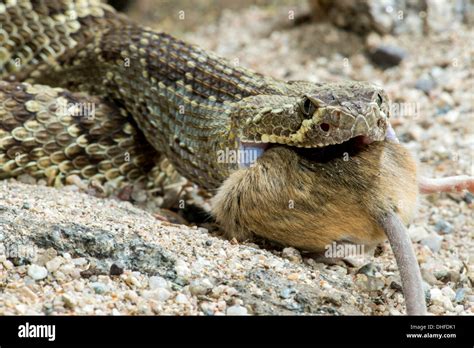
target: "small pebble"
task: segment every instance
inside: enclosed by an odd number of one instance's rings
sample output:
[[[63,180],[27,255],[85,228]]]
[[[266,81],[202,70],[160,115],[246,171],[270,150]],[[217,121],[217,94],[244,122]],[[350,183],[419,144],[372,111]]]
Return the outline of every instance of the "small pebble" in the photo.
[[[455,103],[453,98],[450,93],[444,92],[440,94],[440,95],[436,100],[436,105],[437,107],[442,109],[446,112],[450,110],[454,105]]]
[[[426,302],[430,302],[431,298],[431,294],[430,293],[431,287],[427,282],[423,281],[422,284],[423,289],[425,296],[425,298]]]
[[[442,293],[446,296],[452,301],[454,301],[456,296],[456,293],[449,287],[447,286],[441,289]]]
[[[153,276],[149,278],[149,285],[150,289],[165,288],[165,289],[168,288],[168,284],[167,280],[160,276]]]
[[[402,60],[408,55],[405,50],[397,46],[391,45],[381,45],[369,52],[369,57],[372,62],[377,66],[383,69],[390,68],[399,65]]]
[[[208,229],[202,227],[198,227],[198,231],[199,231],[203,233],[207,233],[206,234],[208,233]]]
[[[356,274],[364,274],[369,277],[373,277],[376,275],[378,271],[377,266],[373,263],[368,263],[360,268],[357,272]]]
[[[22,287],[17,290],[26,297],[32,300],[36,300],[38,297],[29,287],[25,286]]]
[[[329,291],[326,296],[325,294],[323,297],[324,301],[332,304],[338,307],[342,306],[343,305],[345,300],[343,295],[336,291]],[[296,301],[298,298],[299,297],[295,297]]]
[[[449,223],[444,220],[439,220],[434,227],[436,232],[443,234],[451,234],[453,231],[453,226]]]
[[[187,278],[190,276],[191,272],[188,266],[185,262],[181,260],[177,260],[176,262],[175,269],[176,273],[178,276],[186,279]]]
[[[9,260],[4,260],[2,263],[5,268],[5,269],[9,270],[13,268],[14,266],[14,264]]]
[[[474,194],[470,193],[472,192],[468,192],[463,196],[463,200],[468,204],[472,204],[474,201]]]
[[[464,301],[466,293],[466,288],[460,288],[456,290],[455,299],[453,300],[457,303],[462,303]]]
[[[432,288],[430,291],[431,302],[435,305],[441,306],[447,310],[451,311],[455,310],[451,301],[447,296],[443,294],[441,290],[437,288]]]
[[[200,279],[192,281],[189,286],[189,289],[192,295],[204,295],[211,291],[213,287],[213,285],[208,279],[204,278],[205,279]]]
[[[397,290],[398,291],[402,291],[402,286],[398,283],[394,281],[392,281],[390,285],[390,288],[393,289]]]
[[[290,247],[286,248],[284,248],[282,252],[282,257],[289,260],[290,261],[296,263],[301,263],[302,261],[302,257],[300,253],[297,249]]]
[[[73,275],[76,270],[74,264],[70,263],[66,263],[68,264],[62,264],[59,269],[62,272],[66,275],[70,276]],[[70,261],[69,259],[68,261]]]
[[[409,235],[412,241],[414,242],[418,242],[425,238],[427,238],[429,235],[428,231],[422,226],[419,226],[411,225],[408,230]]]
[[[436,315],[440,315],[445,314],[446,311],[444,307],[439,305],[431,305],[428,309],[429,312]]]
[[[242,315],[248,315],[248,312],[246,308],[242,306],[238,305],[233,305],[235,306],[228,307],[226,311],[226,314],[229,315],[237,315],[235,316]]]
[[[141,283],[140,282],[136,277],[131,274],[124,279],[127,284],[134,287],[141,287]]]
[[[368,277],[367,275],[363,274],[357,274],[355,277],[355,282],[356,284],[361,290],[370,292],[371,291],[375,291],[383,289],[385,285],[385,283],[383,279],[378,277]]]
[[[74,309],[77,304],[77,302],[76,298],[69,294],[65,294],[62,296],[63,304],[64,302],[64,307],[70,309]]]
[[[201,310],[202,310],[205,315],[214,315],[215,305],[214,303],[206,302],[202,302],[200,305]]]
[[[46,267],[49,272],[54,272],[59,269],[63,262],[63,258],[61,257],[56,257],[50,260],[51,261],[46,262]]]
[[[113,263],[110,268],[109,273],[109,274],[113,276],[117,276],[123,274],[124,270],[124,266],[120,263]]]
[[[426,93],[428,93],[436,87],[437,85],[436,81],[431,77],[430,76],[426,76],[418,79],[415,83],[415,88],[422,91]]]
[[[99,282],[92,282],[90,285],[96,294],[105,294],[109,290],[107,285],[103,283]]]
[[[178,294],[175,299],[176,302],[181,304],[185,304],[189,302],[187,297],[183,294]]]
[[[40,280],[46,278],[48,274],[48,270],[45,267],[36,265],[37,264],[33,264],[28,267],[28,274],[32,279],[36,280]]]
[[[456,124],[458,121],[460,114],[457,110],[450,110],[443,116],[444,121],[450,124]]]
[[[286,299],[290,298],[291,297],[295,294],[296,294],[296,290],[293,288],[285,288],[280,291],[280,297]]]
[[[426,246],[432,251],[435,253],[439,252],[441,248],[441,246],[443,238],[440,236],[436,234],[432,233],[427,237],[421,240],[420,242],[421,244]]]
[[[444,283],[446,283],[451,282],[456,283],[460,280],[460,276],[459,272],[453,271],[449,270],[451,271],[441,271],[441,272],[436,274],[437,278],[438,279]]]
[[[87,260],[86,258],[81,257],[79,258],[74,258],[72,261],[74,265],[78,266],[82,266],[86,265],[88,261]]]
[[[143,296],[146,298],[153,299],[159,301],[164,301],[168,300],[171,296],[171,292],[166,289],[162,288],[157,288],[153,290],[147,290],[143,292]]]
[[[474,303],[474,295],[468,295],[465,297],[467,302],[470,303]]]
[[[138,294],[133,290],[126,290],[124,294],[124,298],[131,301],[131,302],[136,303],[138,302],[139,298]]]
[[[292,273],[288,275],[287,278],[289,280],[298,280],[300,276],[300,274],[298,273]]]

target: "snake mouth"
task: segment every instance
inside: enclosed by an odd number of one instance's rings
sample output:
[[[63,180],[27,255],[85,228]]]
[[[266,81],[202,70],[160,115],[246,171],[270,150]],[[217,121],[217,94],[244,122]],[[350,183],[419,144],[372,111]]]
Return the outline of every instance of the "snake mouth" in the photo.
[[[375,141],[367,136],[356,136],[344,142],[319,148],[302,148],[287,146],[287,147],[296,153],[301,157],[309,161],[321,163],[326,163],[334,159],[339,158],[348,159],[357,155],[368,148],[368,146]]]
[[[264,152],[273,147],[283,146],[294,151],[302,157],[312,161],[324,163],[339,157],[347,158],[347,156],[354,156],[365,150],[370,144],[379,141],[386,141],[394,143],[398,143],[399,142],[394,130],[389,122],[387,122],[385,131],[383,135],[377,133],[369,135],[361,135],[353,137],[343,142],[319,147],[301,147],[285,144],[241,141],[240,144],[241,149],[255,152],[254,161],[258,159]],[[252,163],[249,162],[242,165],[244,167],[249,167]]]
[[[319,147],[308,148],[304,147],[298,147],[284,144],[270,143],[241,142],[241,150],[248,151],[252,151],[256,154],[252,158],[256,160],[266,151],[274,147],[285,147],[295,152],[301,157],[314,162],[325,163],[336,158],[344,158],[348,156],[354,156],[363,151],[372,143],[377,141],[368,136],[357,136],[341,143]],[[242,163],[242,167],[248,167],[253,163]]]

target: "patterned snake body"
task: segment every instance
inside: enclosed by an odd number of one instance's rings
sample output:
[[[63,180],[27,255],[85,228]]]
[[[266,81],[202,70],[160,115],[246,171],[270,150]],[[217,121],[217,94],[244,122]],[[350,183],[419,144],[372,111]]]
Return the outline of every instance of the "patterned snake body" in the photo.
[[[156,151],[166,156],[182,175],[207,189],[217,188],[242,162],[222,159],[221,154],[247,149],[255,151],[274,143],[297,147],[317,148],[344,142],[358,136],[383,141],[388,128],[388,103],[386,94],[379,87],[363,82],[315,83],[300,81],[285,82],[255,73],[163,33],[157,33],[133,23],[98,1],[23,1],[0,3],[0,75],[4,81],[0,82],[0,178],[12,177],[27,173],[35,177],[47,177],[50,182],[75,174],[89,180],[110,181],[153,180],[160,170],[154,167]],[[95,110],[75,115],[67,105],[93,105]]]

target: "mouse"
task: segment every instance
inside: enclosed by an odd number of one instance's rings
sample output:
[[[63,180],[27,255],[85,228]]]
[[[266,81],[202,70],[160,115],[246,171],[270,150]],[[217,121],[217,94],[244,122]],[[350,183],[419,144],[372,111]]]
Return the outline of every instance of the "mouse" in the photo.
[[[244,241],[256,236],[269,240],[283,246],[290,246],[322,256],[328,245],[335,243],[363,245],[365,250],[373,249],[378,244],[388,239],[395,256],[401,279],[408,315],[426,315],[426,306],[420,271],[406,226],[410,223],[415,215],[419,193],[458,191],[463,189],[474,190],[474,178],[465,176],[436,179],[427,179],[418,175],[416,161],[409,151],[394,139],[367,144],[359,139],[354,139],[344,144],[329,146],[322,149],[302,149],[283,146],[274,146],[267,150],[250,166],[232,173],[221,186],[211,202],[213,216],[224,231],[226,237]]]

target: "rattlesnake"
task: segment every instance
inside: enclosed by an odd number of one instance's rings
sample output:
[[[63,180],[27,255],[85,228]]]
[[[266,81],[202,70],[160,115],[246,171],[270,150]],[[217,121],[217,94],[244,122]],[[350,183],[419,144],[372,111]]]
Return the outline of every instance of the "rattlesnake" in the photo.
[[[243,150],[258,153],[272,142],[297,147],[321,147],[346,141],[358,136],[381,141],[388,129],[388,100],[383,90],[373,84],[360,82],[316,83],[301,81],[282,81],[244,69],[199,48],[185,43],[164,33],[158,33],[133,23],[110,7],[97,1],[44,1],[7,2],[0,4],[0,75],[4,81],[0,83],[0,178],[13,177],[26,173],[36,178],[46,178],[50,184],[60,184],[72,175],[101,184],[113,182],[118,188],[130,182],[142,182],[148,188],[156,187],[163,178],[156,159],[159,154],[165,156],[182,175],[206,189],[216,189],[234,169],[250,164],[222,157],[222,153],[236,153]]]

